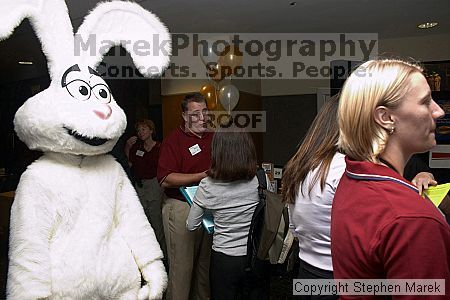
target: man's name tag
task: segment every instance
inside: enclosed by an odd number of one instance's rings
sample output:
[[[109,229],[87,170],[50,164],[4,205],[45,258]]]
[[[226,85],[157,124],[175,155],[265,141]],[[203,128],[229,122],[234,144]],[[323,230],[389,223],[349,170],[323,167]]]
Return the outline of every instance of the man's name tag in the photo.
[[[137,157],[138,156],[143,157],[145,153],[144,151],[138,150],[136,152]]]
[[[190,152],[192,156],[193,156],[201,152],[201,150],[198,144],[194,144],[196,145],[191,146],[189,149]]]

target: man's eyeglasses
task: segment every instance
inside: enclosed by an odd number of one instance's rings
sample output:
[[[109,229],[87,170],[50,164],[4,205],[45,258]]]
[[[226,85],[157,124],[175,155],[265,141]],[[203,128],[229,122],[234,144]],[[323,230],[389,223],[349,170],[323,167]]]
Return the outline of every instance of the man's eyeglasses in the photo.
[[[185,114],[190,118],[193,120],[207,119],[208,118],[210,113],[208,109],[205,109],[201,111],[186,111]]]

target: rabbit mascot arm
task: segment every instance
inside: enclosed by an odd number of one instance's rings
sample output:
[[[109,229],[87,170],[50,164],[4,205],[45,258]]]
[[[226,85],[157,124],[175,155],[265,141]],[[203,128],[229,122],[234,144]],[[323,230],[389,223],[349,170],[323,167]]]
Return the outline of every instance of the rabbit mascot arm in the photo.
[[[110,47],[120,44],[126,48],[139,70],[147,77],[161,73],[168,63],[170,52],[170,35],[158,18],[135,3],[118,1],[101,3],[88,14],[75,37],[64,0],[1,0],[0,38],[7,38],[24,18],[29,18],[47,58],[51,82],[47,89],[27,100],[17,112],[14,121],[16,133],[30,148],[42,150],[44,155],[28,167],[21,178],[11,212],[11,221],[7,299],[160,299],[167,284],[167,277],[162,261],[162,252],[135,192],[124,171],[112,156],[106,154],[111,150],[126,128],[126,116],[115,101],[105,81],[94,71]],[[135,52],[132,45],[138,42],[152,44],[151,50],[143,54]],[[141,275],[147,283],[141,288]]]

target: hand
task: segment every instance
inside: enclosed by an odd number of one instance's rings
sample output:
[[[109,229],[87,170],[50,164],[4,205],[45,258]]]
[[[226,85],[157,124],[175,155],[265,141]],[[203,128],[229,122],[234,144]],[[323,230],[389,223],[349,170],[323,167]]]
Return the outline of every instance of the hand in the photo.
[[[208,176],[207,174],[208,170],[205,171],[200,173],[198,173],[199,177],[199,180],[197,181],[200,181]]]
[[[128,160],[129,166],[131,167],[131,162],[129,160],[130,160],[129,153],[131,148],[136,142],[138,138],[136,137],[138,136],[131,136],[126,142],[124,149],[125,154]]]
[[[128,146],[130,148],[135,144],[138,138],[136,137],[138,136],[133,136],[129,138],[126,142],[126,146]]]
[[[427,172],[420,172],[415,176],[411,182],[414,185],[419,189],[419,194],[422,195],[423,191],[428,189],[430,185],[431,186],[435,186],[437,185],[437,181],[435,181],[434,177],[431,173]]]
[[[142,275],[147,284],[145,285],[139,290],[138,297],[139,300],[144,300],[162,299],[163,293],[167,286],[167,274],[164,266],[161,260],[157,260],[147,265],[147,266],[142,269]]]

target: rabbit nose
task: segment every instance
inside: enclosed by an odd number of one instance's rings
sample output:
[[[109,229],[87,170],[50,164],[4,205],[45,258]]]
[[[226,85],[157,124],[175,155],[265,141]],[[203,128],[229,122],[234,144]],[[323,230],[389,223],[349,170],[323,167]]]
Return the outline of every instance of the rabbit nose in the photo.
[[[104,120],[108,119],[112,113],[112,111],[109,105],[105,105],[100,109],[95,109],[94,112],[98,117]]]

